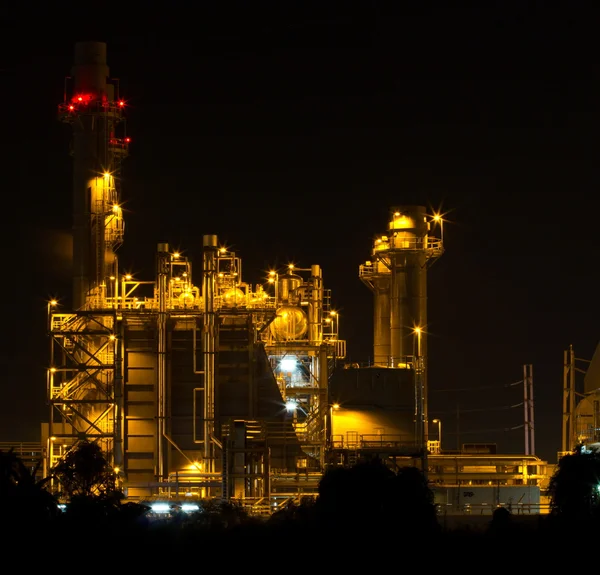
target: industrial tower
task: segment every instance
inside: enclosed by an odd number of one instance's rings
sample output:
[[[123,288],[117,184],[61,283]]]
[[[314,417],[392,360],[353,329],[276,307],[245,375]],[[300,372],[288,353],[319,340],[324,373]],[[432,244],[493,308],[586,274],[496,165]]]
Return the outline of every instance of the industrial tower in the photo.
[[[65,82],[64,102],[59,106],[59,118],[72,126],[73,184],[72,204],[73,208],[73,274],[72,307],[77,310],[83,308],[91,297],[103,297],[117,268],[116,251],[123,241],[123,221],[118,188],[122,160],[127,155],[130,140],[125,134],[124,107],[126,103],[119,98],[118,82],[110,80],[106,57],[106,45],[98,42],[83,42],[75,45],[75,61],[70,75]]]
[[[443,239],[431,235],[431,224],[439,224],[441,237],[443,222],[439,215],[429,216],[423,206],[401,206],[392,208],[387,232],[376,238],[372,249],[372,259],[359,267],[359,278],[367,285],[374,295],[374,324],[373,365],[381,367],[412,370],[414,374],[415,396],[415,441],[426,450],[428,437],[427,334],[427,269],[443,254]]]

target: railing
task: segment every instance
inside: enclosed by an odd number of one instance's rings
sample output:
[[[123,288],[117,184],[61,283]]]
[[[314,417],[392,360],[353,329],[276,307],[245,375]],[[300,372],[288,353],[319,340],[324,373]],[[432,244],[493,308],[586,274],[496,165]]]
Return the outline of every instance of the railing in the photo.
[[[159,298],[145,297],[99,296],[88,297],[86,308],[93,309],[141,310],[159,310]],[[230,300],[218,295],[214,300],[216,310],[226,311],[245,310],[251,311],[270,310],[276,309],[277,303],[274,297],[256,299],[251,297],[241,298],[234,306]],[[201,297],[192,298],[191,304],[182,304],[182,300],[178,297],[166,297],[166,306],[168,310],[180,310],[203,312],[203,301]]]
[[[454,515],[492,515],[497,508],[505,508],[510,511],[512,515],[533,515],[548,514],[550,511],[550,504],[546,503],[507,503],[493,504],[489,503],[469,504],[455,504],[451,503],[443,504],[438,503],[436,506],[437,516]]]
[[[348,435],[332,435],[332,447],[336,449],[362,449],[387,448],[406,449],[412,451],[417,451],[419,447],[413,436],[408,435],[376,434],[369,434],[365,435],[358,435],[354,436]]]
[[[41,443],[33,442],[0,442],[0,452],[7,453],[12,450],[12,454],[18,458],[30,471],[32,473],[36,472],[36,474],[42,473],[42,468],[41,463],[45,454],[45,450]]]
[[[43,448],[41,443],[33,442],[0,442],[0,451],[5,452],[9,452],[12,448],[12,453],[20,458],[24,458],[43,457]]]

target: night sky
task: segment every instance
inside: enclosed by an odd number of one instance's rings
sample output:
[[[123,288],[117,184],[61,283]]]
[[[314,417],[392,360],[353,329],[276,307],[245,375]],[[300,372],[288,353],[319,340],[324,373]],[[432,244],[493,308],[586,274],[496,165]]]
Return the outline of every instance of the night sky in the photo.
[[[48,297],[69,301],[71,285],[68,255],[71,218],[70,130],[55,117],[77,41],[106,41],[111,75],[118,78],[127,107],[127,131],[133,142],[123,170],[122,195],[126,211],[125,243],[119,251],[122,268],[142,279],[153,280],[156,244],[165,241],[186,253],[200,271],[202,235],[215,234],[242,258],[245,282],[262,282],[265,270],[292,262],[302,267],[319,264],[340,317],[350,361],[367,362],[372,354],[372,295],[358,278],[358,266],[370,258],[373,236],[385,232],[391,206],[415,203],[446,214],[444,255],[431,267],[428,277],[430,419],[442,419],[444,448],[467,442],[494,442],[502,453],[524,452],[522,365],[533,365],[537,455],[554,463],[561,446],[563,352],[572,343],[577,357],[590,360],[598,342],[598,222],[599,84],[597,18],[591,2],[502,2],[333,3],[331,9],[312,10],[290,1],[278,12],[271,3],[200,3],[173,15],[157,7],[150,15],[100,8],[89,26],[82,11],[37,13],[34,23],[9,13],[0,51],[4,200],[2,396],[0,407],[0,441],[39,440],[39,422],[47,419],[45,376],[49,344],[44,327]],[[43,25],[52,14],[55,25]]]

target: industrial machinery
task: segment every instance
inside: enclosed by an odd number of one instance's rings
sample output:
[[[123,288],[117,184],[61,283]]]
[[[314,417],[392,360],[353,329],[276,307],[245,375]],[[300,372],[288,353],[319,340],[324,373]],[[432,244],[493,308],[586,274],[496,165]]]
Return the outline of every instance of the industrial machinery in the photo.
[[[427,270],[443,253],[443,221],[439,215],[428,215],[422,206],[392,207],[387,233],[375,239],[369,261],[359,267],[359,278],[374,294],[374,361],[369,365],[345,364],[346,342],[339,338],[339,318],[319,265],[271,271],[261,284],[249,285],[242,277],[242,259],[211,234],[203,235],[201,271],[194,272],[191,261],[164,242],[157,244],[155,278],[141,280],[121,272],[117,252],[123,241],[124,224],[120,201],[121,161],[126,157],[130,140],[125,131],[125,101],[119,98],[117,82],[110,82],[104,42],[82,42],[75,45],[75,61],[58,117],[73,128],[73,307],[63,311],[54,300],[48,304],[48,330],[51,343],[47,385],[49,420],[42,425],[45,475],[82,439],[97,442],[120,478],[127,499],[147,500],[215,498],[240,501],[253,508],[273,509],[283,501],[316,494],[324,469],[333,465],[351,465],[361,458],[380,457],[392,466],[419,465],[437,475],[441,470],[428,464],[427,351]]]
[[[130,140],[118,131],[125,106],[108,80],[105,43],[77,43],[71,81],[72,90],[59,107],[59,117],[73,126],[73,223],[74,245],[73,311],[62,313],[53,301],[49,303],[49,330],[52,344],[47,386],[50,415],[45,434],[47,472],[82,438],[98,442],[122,478],[128,498],[215,496],[261,502],[282,492],[313,492],[323,467],[331,428],[327,386],[337,361],[345,357],[345,342],[338,338],[339,321],[318,265],[270,272],[263,285],[251,286],[243,281],[241,259],[210,235],[203,236],[203,258],[199,284],[194,283],[191,261],[170,249],[167,243],[157,245],[155,279],[146,282],[121,273],[116,252],[123,238],[123,219],[119,199],[120,164]]]

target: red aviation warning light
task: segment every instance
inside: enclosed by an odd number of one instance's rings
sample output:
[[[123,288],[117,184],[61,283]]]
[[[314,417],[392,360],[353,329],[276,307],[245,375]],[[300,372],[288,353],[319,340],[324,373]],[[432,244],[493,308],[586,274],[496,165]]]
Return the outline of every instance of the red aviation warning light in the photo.
[[[91,102],[94,98],[91,94],[79,94],[77,95],[76,95],[71,98],[71,102],[75,104],[87,104]]]
[[[119,102],[119,107],[123,107],[125,106],[125,102],[121,100]]]

